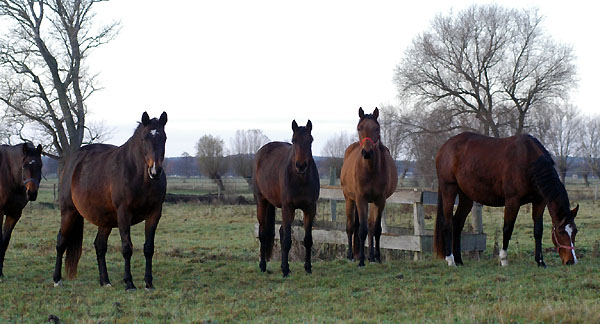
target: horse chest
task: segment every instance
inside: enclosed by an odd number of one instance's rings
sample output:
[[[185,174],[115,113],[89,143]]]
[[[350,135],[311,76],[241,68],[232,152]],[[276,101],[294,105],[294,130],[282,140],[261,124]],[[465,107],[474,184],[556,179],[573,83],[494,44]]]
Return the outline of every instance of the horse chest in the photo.
[[[25,207],[28,201],[26,197],[25,193],[17,192],[9,195],[7,199],[4,202],[3,210],[5,214],[9,214],[18,213]]]

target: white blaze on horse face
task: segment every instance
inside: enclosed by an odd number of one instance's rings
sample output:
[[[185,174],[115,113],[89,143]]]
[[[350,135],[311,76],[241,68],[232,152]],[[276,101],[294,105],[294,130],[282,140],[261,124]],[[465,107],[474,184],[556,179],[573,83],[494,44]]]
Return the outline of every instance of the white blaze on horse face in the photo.
[[[448,257],[447,255],[445,259],[447,262],[449,267],[450,266],[456,266],[453,254],[451,253]]]
[[[503,266],[503,267],[508,265],[507,255],[507,251],[503,249],[501,249],[499,253],[500,263],[501,261],[501,266]]]
[[[157,136],[158,134],[158,130],[154,129],[153,128],[150,132],[151,135],[153,136]]]
[[[157,171],[156,173],[156,164],[154,161],[151,169],[151,171],[152,175],[156,175]]]
[[[31,165],[35,164],[35,160],[33,160],[28,163],[30,165]]]
[[[572,247],[571,251],[573,256],[574,261],[575,265],[577,263],[577,259],[574,251],[574,247],[572,237],[573,229],[570,224],[569,224],[565,226],[565,230],[569,236],[570,240],[571,247]]]

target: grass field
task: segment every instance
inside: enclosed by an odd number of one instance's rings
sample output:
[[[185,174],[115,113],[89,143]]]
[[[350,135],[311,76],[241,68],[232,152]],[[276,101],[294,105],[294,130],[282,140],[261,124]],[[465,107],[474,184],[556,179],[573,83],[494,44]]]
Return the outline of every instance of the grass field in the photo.
[[[488,235],[488,246],[480,261],[466,258],[464,267],[450,268],[427,253],[422,261],[395,260],[379,264],[369,264],[360,270],[355,263],[340,259],[333,261],[313,261],[313,275],[306,275],[301,262],[291,262],[291,278],[283,279],[277,261],[269,262],[267,273],[260,273],[258,266],[258,242],[253,236],[255,210],[253,206],[215,206],[188,204],[165,204],[157,233],[154,263],[154,291],[125,292],[122,280],[123,266],[118,231],[114,230],[110,238],[107,259],[109,274],[114,287],[100,288],[93,244],[96,227],[86,222],[82,255],[76,280],[66,280],[63,287],[53,288],[51,277],[54,265],[56,236],[60,220],[59,211],[37,202],[28,205],[14,232],[6,257],[3,280],[0,284],[0,323],[44,323],[52,313],[63,323],[168,323],[237,322],[330,322],[521,323],[600,323],[600,267],[598,206],[582,200],[577,222],[579,230],[577,245],[578,264],[570,267],[562,266],[550,240],[550,220],[546,211],[544,244],[547,269],[536,268],[533,258],[533,232],[531,218],[524,208],[518,219],[509,250],[510,267],[501,268],[492,253],[495,240],[501,240],[502,209],[484,208],[484,230]],[[143,225],[132,227],[133,244],[132,273],[137,287],[144,287]],[[387,210],[392,223],[409,226],[411,209],[397,206]],[[51,189],[39,196],[42,202],[53,199]],[[338,205],[339,219],[344,207]],[[327,211],[325,202],[318,211]],[[431,228],[432,218],[426,222]]]

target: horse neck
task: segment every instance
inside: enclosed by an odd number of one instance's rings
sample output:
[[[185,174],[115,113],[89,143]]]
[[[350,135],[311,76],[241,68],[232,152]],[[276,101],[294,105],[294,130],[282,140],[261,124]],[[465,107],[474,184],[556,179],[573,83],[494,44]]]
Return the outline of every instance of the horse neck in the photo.
[[[143,168],[140,169],[139,166],[140,165],[139,161],[143,159],[143,154],[140,148],[141,146],[141,135],[139,135],[137,129],[136,131],[128,141],[121,145],[118,149],[126,164],[136,169],[136,172],[143,172]]]
[[[554,226],[556,226],[562,222],[565,218],[559,218],[560,215],[570,215],[570,206],[568,202],[568,197],[564,197],[562,194],[557,196],[551,200],[547,202],[548,210],[549,214],[551,215],[551,219]],[[564,209],[562,213],[559,210]]]
[[[21,153],[22,149],[20,145],[15,146],[4,146],[1,148],[0,157],[3,161],[1,161],[2,169],[5,179],[9,181],[9,183],[2,184],[8,186],[12,184],[12,186],[16,186],[20,185],[22,181],[22,177],[20,165],[22,157]]]

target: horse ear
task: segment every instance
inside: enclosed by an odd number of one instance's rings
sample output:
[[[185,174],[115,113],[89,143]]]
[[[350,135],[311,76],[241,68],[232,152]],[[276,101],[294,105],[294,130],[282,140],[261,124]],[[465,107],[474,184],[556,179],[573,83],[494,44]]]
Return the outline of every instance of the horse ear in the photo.
[[[142,124],[143,126],[147,126],[149,124],[150,120],[149,116],[147,112],[144,112],[142,116]]]
[[[28,151],[28,143],[23,143],[22,148],[22,153],[25,155],[27,155]]]
[[[166,112],[163,111],[163,112],[160,117],[159,120],[159,121],[162,126],[166,125],[167,121],[167,116]]]
[[[38,144],[37,148],[36,149],[39,154],[41,154],[43,149],[41,145],[42,144]]]
[[[377,119],[379,115],[379,111],[377,107],[376,106],[375,110],[374,110],[372,115],[373,115],[375,119]]]
[[[312,123],[309,119],[306,125],[306,129],[310,132],[312,129]]]
[[[577,204],[577,206],[572,210],[571,211],[572,217],[575,218],[577,214],[579,208],[579,204]]]
[[[294,120],[293,119],[292,125],[292,129],[295,133],[297,131],[299,127],[298,126],[297,122]]]
[[[359,107],[359,118],[361,118],[361,120],[364,116],[364,112],[362,108],[363,107]]]

